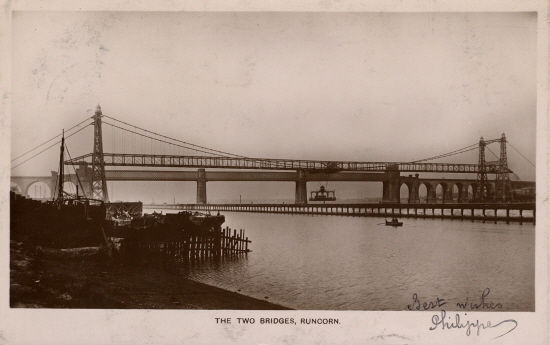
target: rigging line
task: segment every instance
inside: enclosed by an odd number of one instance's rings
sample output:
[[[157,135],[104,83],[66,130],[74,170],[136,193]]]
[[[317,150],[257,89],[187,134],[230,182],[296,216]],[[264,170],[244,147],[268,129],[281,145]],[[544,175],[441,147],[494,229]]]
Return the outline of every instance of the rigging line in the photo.
[[[57,141],[57,142],[53,144],[45,149],[39,152],[31,157],[20,163],[15,166],[14,166],[9,170],[12,170],[23,164],[28,161],[39,155],[44,152],[60,143],[62,141]],[[66,139],[67,139],[81,131],[89,126],[94,125],[91,123],[86,126],[66,137]]]
[[[12,159],[11,162],[12,162],[20,158],[42,146],[58,137],[62,135],[63,134],[59,134],[43,143],[28,151],[24,153],[19,156]],[[91,118],[88,118],[83,121],[67,130],[66,132],[68,132],[75,128],[76,127],[80,126],[83,123],[89,120]]]
[[[57,187],[59,180],[59,169],[58,167],[58,172],[56,178],[56,182],[54,188],[54,190],[52,194],[52,201],[55,200],[55,196],[57,193],[56,194],[57,188]]]
[[[54,186],[54,190],[52,194],[52,201],[56,200],[57,191],[59,179],[61,174],[61,169],[60,171],[61,166],[58,166],[58,168],[56,176],[56,182]],[[56,143],[56,144],[61,142],[61,140]],[[63,132],[62,134],[64,134]]]
[[[248,158],[243,156],[238,155],[209,148],[198,145],[193,144],[169,137],[153,132],[122,121],[114,118],[107,115],[103,114],[103,116],[124,124],[128,126],[136,128],[149,133],[175,141],[196,147],[197,147],[208,150],[226,155],[229,155],[241,158]],[[200,151],[203,152],[205,151]]]
[[[536,167],[534,163],[533,163],[528,159],[520,152],[508,141],[505,141],[517,152],[526,160],[534,167]]]
[[[79,177],[76,171],[76,169],[74,165],[72,165],[74,171],[77,178],[78,184],[79,184],[81,189],[85,196],[85,192],[83,186]],[[72,161],[72,158],[69,151],[68,147],[65,142],[65,147],[66,149],[70,160]]]
[[[477,144],[474,144],[467,147],[447,153],[432,157],[424,159],[413,161],[409,163],[417,163],[425,161],[434,159],[443,158],[458,154],[463,153],[474,150],[478,148]]]
[[[208,154],[214,154],[211,152],[205,151],[193,148],[187,147],[183,145],[180,145],[155,138],[139,133],[136,133],[138,135],[151,139],[151,154],[153,154],[153,147],[152,145],[153,141],[157,141],[165,143],[176,146],[190,149],[194,151],[202,152]],[[103,124],[105,124],[121,129],[121,130],[130,132],[135,133],[135,132],[112,124],[104,121]],[[247,157],[243,157],[241,158],[245,158]]]

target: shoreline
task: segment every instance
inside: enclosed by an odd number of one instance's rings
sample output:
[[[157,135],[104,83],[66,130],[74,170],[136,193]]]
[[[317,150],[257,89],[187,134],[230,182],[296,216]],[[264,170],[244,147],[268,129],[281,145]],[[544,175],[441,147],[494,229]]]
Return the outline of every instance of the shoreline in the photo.
[[[123,265],[108,259],[104,252],[84,257],[62,258],[46,258],[35,250],[12,241],[10,251],[10,308],[74,308],[97,309],[181,309],[210,310],[292,310],[286,307],[192,280],[173,273],[167,272],[159,268]]]

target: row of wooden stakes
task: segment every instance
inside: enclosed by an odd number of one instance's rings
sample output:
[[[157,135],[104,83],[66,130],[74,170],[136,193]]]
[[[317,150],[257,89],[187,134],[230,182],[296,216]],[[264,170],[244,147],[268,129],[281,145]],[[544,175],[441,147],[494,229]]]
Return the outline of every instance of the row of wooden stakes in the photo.
[[[185,234],[182,240],[156,241],[121,241],[116,255],[123,259],[159,259],[163,260],[182,259],[191,259],[201,257],[217,257],[244,254],[251,252],[247,245],[252,242],[246,237],[243,229],[237,230],[228,227],[202,233]]]

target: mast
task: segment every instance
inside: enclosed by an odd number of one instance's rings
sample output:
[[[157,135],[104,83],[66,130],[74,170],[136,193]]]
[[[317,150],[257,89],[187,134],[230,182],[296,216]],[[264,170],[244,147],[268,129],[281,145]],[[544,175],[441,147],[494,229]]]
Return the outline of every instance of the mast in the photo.
[[[65,143],[64,138],[64,128],[63,131],[60,149],[60,156],[59,171],[58,192],[58,200],[60,200],[63,198],[64,190],[63,192],[64,174],[64,147]]]

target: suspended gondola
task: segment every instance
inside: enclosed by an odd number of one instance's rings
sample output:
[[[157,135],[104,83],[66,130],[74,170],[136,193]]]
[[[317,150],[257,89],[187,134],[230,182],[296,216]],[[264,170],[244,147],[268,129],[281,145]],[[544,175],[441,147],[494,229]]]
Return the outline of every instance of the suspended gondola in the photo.
[[[331,201],[335,201],[336,199],[335,195],[335,191],[331,190],[333,191],[326,190],[325,186],[321,185],[320,189],[315,191],[310,192],[310,197],[309,201],[324,201],[322,202]]]

